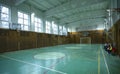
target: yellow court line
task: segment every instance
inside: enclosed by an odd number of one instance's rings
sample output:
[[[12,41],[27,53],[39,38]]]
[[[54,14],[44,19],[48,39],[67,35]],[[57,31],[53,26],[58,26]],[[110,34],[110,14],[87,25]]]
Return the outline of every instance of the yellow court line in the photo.
[[[100,74],[100,50],[98,50],[98,74]]]

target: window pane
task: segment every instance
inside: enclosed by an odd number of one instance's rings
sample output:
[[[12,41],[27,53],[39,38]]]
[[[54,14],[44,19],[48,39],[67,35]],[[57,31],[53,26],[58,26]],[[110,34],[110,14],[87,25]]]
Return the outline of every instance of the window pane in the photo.
[[[6,13],[7,15],[9,13],[8,8],[2,6],[2,13]]]
[[[5,28],[9,28],[9,23],[7,22],[2,21],[2,27]]]
[[[65,26],[63,26],[63,35],[67,35],[67,30]]]
[[[41,30],[38,26],[38,32],[41,32]]]
[[[19,24],[23,24],[23,19],[22,18],[18,18],[18,22]]]
[[[41,27],[41,23],[38,23],[38,27]]]
[[[38,19],[38,22],[41,23],[42,23],[41,19]]]
[[[35,24],[35,31],[40,32],[42,31],[42,25],[41,24],[42,20],[36,17],[35,18],[34,22]],[[46,29],[48,28],[47,26]]]
[[[29,25],[28,27],[29,23],[28,19],[29,21],[28,16],[28,15],[21,12],[18,12],[18,23],[23,25],[21,25],[21,30],[28,30],[29,29]]]
[[[62,26],[59,26],[59,35],[62,35]]]
[[[18,13],[18,17],[24,18],[23,17],[23,13],[19,12]]]
[[[21,30],[25,29],[24,28],[23,24],[22,26],[21,24]]]
[[[53,22],[52,23],[52,29],[53,27],[52,31],[53,29],[53,34],[58,34],[58,29],[57,25]]]
[[[46,21],[46,33],[50,33],[50,31],[51,27],[50,29],[51,25],[50,22]]]
[[[0,27],[3,28],[9,28],[9,9],[7,7],[1,6],[0,7],[0,21],[1,19],[0,24],[1,22]]]
[[[24,19],[28,19],[28,15],[26,14],[24,14]]]
[[[9,21],[7,20],[9,20],[8,15],[4,14],[1,14],[1,20]]]
[[[37,24],[34,26],[39,27],[39,23],[35,23]]]
[[[28,26],[24,26],[24,30],[28,30]]]
[[[35,18],[35,22],[37,22],[37,18]]]
[[[62,26],[59,26],[59,30],[62,30]]]
[[[28,25],[28,20],[25,20],[24,18],[24,24],[27,25]]]
[[[37,23],[35,21],[35,27],[37,27]]]
[[[37,32],[37,27],[35,27],[35,31]]]

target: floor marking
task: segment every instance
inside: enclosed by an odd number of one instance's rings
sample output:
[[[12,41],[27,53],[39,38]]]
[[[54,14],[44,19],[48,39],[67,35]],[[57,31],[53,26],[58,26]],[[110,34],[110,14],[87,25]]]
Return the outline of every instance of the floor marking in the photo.
[[[56,72],[62,74],[68,74],[60,71],[57,71],[57,70],[45,67],[35,64],[27,62],[20,60],[9,57],[8,56],[0,55],[2,57],[12,60],[23,63],[31,65],[45,69]]]
[[[61,60],[65,57],[60,57],[62,58],[58,58],[57,62],[54,63],[48,68],[53,69],[53,67],[55,67],[60,61]],[[50,70],[46,70],[43,74],[48,74],[46,73]]]
[[[98,74],[100,74],[100,50],[98,50]]]
[[[106,67],[108,74],[110,74],[110,73],[107,63],[104,53],[102,49],[101,47],[101,49],[102,53],[104,58],[104,60]]]

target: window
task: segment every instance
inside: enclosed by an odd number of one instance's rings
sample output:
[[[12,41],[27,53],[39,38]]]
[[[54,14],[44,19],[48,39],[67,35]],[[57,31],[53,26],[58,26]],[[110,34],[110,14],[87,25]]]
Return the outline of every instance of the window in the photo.
[[[64,25],[63,28],[63,35],[67,35],[67,29]]]
[[[46,33],[51,33],[51,23],[47,21],[46,22]]]
[[[42,32],[42,20],[36,17],[35,18],[35,22],[34,20],[35,26],[35,31],[38,32]]]
[[[10,17],[9,8],[8,8],[4,6],[0,6],[0,27],[3,28],[9,28],[9,24],[10,18],[9,20]]]
[[[21,30],[28,30],[29,28],[29,19],[27,14],[20,12],[18,12],[18,23],[21,24]]]
[[[63,29],[62,31],[62,26],[59,26],[59,35],[62,35]]]
[[[68,28],[68,32],[71,32],[71,30],[72,29]]]
[[[58,34],[58,27],[54,22],[53,20],[52,22],[52,26],[53,34]]]

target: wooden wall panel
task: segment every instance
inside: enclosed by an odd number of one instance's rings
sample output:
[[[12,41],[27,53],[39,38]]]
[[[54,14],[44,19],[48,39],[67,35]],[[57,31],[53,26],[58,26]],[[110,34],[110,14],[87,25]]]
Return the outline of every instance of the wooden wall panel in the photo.
[[[102,43],[103,35],[103,31],[102,30],[96,31],[97,30],[93,31],[89,31],[75,32],[69,33],[69,37],[70,43],[80,43],[80,38],[83,37],[90,37],[92,41],[90,41],[94,44],[97,44],[95,43],[100,44]],[[86,36],[83,35],[84,32],[88,32],[88,35]]]
[[[5,37],[0,37],[0,52],[4,52],[8,49],[7,44],[7,38]]]
[[[120,25],[119,25],[119,33],[118,33],[118,50],[119,50],[119,53],[120,53]],[[120,54],[119,55],[120,55]]]
[[[70,34],[69,39],[70,37],[70,43],[76,43],[75,40],[75,35]]]
[[[18,32],[15,30],[9,30],[9,34],[7,42],[8,46],[7,52],[8,51],[14,51],[20,49],[18,48],[19,38],[19,32]]]
[[[8,39],[8,35],[9,31],[4,29],[0,29],[0,52],[4,52],[7,51],[8,47],[7,41]]]
[[[29,32],[30,34],[29,39],[30,37],[29,41],[30,45],[29,43],[30,48],[37,48],[37,34],[34,32]]]
[[[58,36],[58,44],[61,45],[62,43],[62,36]]]
[[[37,34],[33,32],[28,32],[22,31],[21,30],[19,39],[20,43],[20,49],[24,49],[35,48],[37,47],[37,40],[36,42],[37,38]]]
[[[40,48],[38,47],[43,47],[43,43],[42,45],[43,41],[42,33],[38,33],[37,36],[37,41],[36,39],[37,43],[37,47]]]
[[[68,42],[69,38],[70,37],[56,35],[52,34],[40,33],[33,32],[23,31],[19,31],[19,32],[15,30],[12,30],[0,29],[0,52],[15,51],[29,49],[34,48],[38,48],[43,47],[52,46],[60,44],[67,44],[69,41]]]
[[[119,56],[120,54],[120,20],[118,20],[118,22],[113,26],[116,26],[116,46],[118,50]]]

